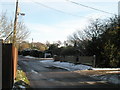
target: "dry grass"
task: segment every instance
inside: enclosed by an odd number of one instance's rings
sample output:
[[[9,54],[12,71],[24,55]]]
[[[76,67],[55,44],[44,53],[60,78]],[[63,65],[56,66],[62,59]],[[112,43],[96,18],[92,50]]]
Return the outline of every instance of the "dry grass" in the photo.
[[[83,70],[79,71],[74,71],[74,72],[84,75],[100,75],[113,74],[120,74],[120,70]]]

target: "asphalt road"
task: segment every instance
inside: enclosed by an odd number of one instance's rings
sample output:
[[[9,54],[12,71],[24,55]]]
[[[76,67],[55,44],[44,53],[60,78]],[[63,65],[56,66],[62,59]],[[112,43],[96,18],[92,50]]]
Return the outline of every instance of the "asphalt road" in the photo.
[[[26,74],[29,80],[30,80],[30,84],[33,89],[40,88],[47,88],[51,89],[56,88],[56,89],[61,88],[75,88],[73,89],[78,88],[118,88],[118,86],[113,84],[109,83],[108,82],[95,79],[93,79],[93,78],[79,73],[73,72],[68,71],[64,69],[53,67],[46,64],[41,63],[40,60],[36,60],[21,58],[23,59],[19,59],[18,62],[19,65],[24,72],[26,72]]]

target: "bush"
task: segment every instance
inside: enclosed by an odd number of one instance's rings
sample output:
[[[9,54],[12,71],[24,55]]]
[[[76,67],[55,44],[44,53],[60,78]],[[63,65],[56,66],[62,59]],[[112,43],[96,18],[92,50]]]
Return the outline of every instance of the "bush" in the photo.
[[[42,52],[38,50],[31,50],[30,52],[30,56],[37,57],[43,57],[43,52]]]
[[[23,50],[21,53],[21,55],[25,56],[30,55],[30,50]]]

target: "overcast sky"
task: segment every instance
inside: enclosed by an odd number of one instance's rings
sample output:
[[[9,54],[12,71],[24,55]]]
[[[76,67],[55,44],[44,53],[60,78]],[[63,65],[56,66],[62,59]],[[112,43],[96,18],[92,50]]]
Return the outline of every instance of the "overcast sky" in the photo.
[[[20,11],[25,13],[25,16],[19,16],[19,20],[24,20],[25,23],[31,33],[27,40],[31,42],[33,37],[34,42],[40,42],[45,43],[46,41],[50,41],[51,43],[59,40],[63,42],[65,40],[67,40],[67,37],[77,30],[82,30],[89,24],[89,20],[92,19],[100,18],[104,18],[108,17],[113,16],[113,14],[117,14],[118,12],[118,1],[120,0],[19,0],[19,5]],[[3,12],[7,10],[8,14],[8,16],[14,20],[15,5],[15,1],[17,0],[0,0],[0,12]],[[72,3],[69,1],[73,1],[77,3],[91,7],[105,11],[109,13],[106,13],[95,10],[78,5],[79,4]],[[112,14],[108,14],[110,13],[114,13]]]

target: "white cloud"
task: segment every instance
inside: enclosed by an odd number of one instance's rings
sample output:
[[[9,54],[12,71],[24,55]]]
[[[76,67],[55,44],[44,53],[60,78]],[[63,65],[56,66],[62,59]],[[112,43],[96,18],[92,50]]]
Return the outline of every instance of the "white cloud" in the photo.
[[[82,2],[118,2],[120,0],[71,0],[69,1]],[[64,2],[68,0],[35,0],[33,1],[40,2]],[[22,0],[25,2],[30,2],[32,0]]]
[[[34,38],[35,42],[36,41],[44,42],[48,40],[49,41],[55,41],[60,40],[64,41],[65,40],[66,32],[67,31],[60,30],[60,29],[53,26],[51,26],[40,24],[28,24],[29,27],[31,31],[31,36],[29,37]]]
[[[69,1],[80,2],[118,2],[120,0],[71,0]],[[30,2],[34,1],[39,2],[64,2],[68,0],[18,0],[21,2]],[[15,2],[17,0],[0,0],[0,2]]]
[[[108,15],[96,13],[91,13],[93,14],[90,14],[86,16],[88,18],[79,18],[78,20],[78,18],[71,20],[70,20],[59,22],[53,25],[41,24],[29,23],[28,22],[27,27],[28,25],[31,31],[31,36],[29,37],[34,38],[34,41],[44,42],[45,43],[47,41],[52,41],[50,42],[61,40],[59,41],[63,41],[66,40],[69,35],[73,35],[71,34],[73,33],[77,30],[83,30],[88,24],[89,26],[89,21],[90,19],[94,19],[101,18],[101,19],[106,17]]]
[[[118,2],[120,0],[79,0],[81,2]],[[75,0],[77,1],[79,1],[77,0]],[[72,1],[73,1],[74,0],[72,0]]]
[[[28,23],[27,26],[29,26],[29,27],[31,31],[31,36],[29,37],[34,38],[35,42],[36,41],[44,42],[47,41],[47,40],[52,42],[55,41],[59,40],[63,41],[66,40],[68,35],[70,35],[77,30],[82,30],[86,24],[86,19],[82,19],[84,20],[74,20],[64,21],[51,26],[50,25],[36,24],[32,24]]]
[[[89,18],[91,20],[92,19],[96,19],[101,18],[99,19],[104,19],[108,17],[109,17],[113,16],[111,14],[99,13],[91,13],[87,15],[86,18]]]
[[[2,12],[2,9],[0,9],[0,12]],[[1,8],[2,8],[1,4],[0,7]]]

